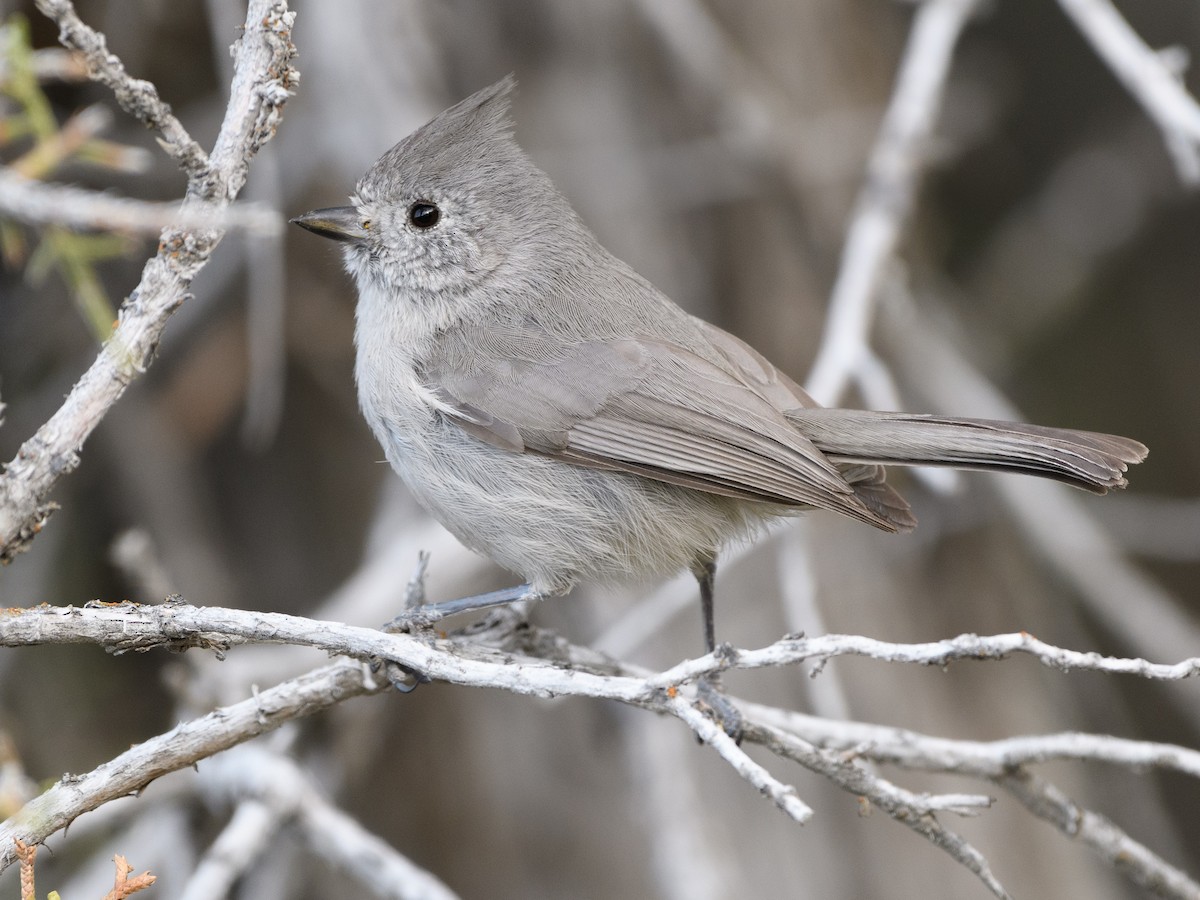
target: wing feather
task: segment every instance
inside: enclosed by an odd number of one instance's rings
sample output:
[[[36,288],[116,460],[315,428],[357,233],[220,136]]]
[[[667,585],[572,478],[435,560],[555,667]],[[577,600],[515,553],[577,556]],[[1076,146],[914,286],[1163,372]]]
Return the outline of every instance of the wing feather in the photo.
[[[437,355],[422,368],[426,384],[453,412],[452,418],[472,435],[506,449],[540,453],[577,464],[630,473],[717,494],[787,505],[831,508],[882,528],[895,529],[895,523],[859,497],[835,464],[785,418],[782,411],[732,365],[721,365],[682,347],[660,340],[619,339],[570,343],[527,331],[505,335],[472,333],[463,329],[444,335]],[[779,386],[780,398],[796,396],[784,385]]]

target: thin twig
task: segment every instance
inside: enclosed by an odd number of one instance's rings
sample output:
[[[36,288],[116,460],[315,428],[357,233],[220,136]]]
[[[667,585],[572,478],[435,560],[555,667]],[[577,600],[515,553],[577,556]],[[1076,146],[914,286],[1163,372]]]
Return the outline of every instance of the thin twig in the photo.
[[[878,660],[942,667],[954,662],[1004,659],[1014,654],[1027,654],[1049,667],[1062,671],[1085,670],[1134,675],[1153,680],[1176,681],[1200,676],[1200,656],[1169,664],[1155,664],[1139,658],[1106,657],[1096,653],[1070,650],[1047,644],[1026,632],[985,636],[966,634],[940,641],[916,644],[899,644],[856,635],[826,635],[785,639],[759,650],[721,649],[718,653],[686,661],[662,673],[654,683],[675,684],[689,682],[723,668],[751,669],[794,664],[813,659],[819,663],[838,656],[861,656]]]
[[[134,869],[124,856],[118,854],[114,856],[115,872],[113,889],[106,894],[103,900],[124,900],[131,895],[151,887],[158,878],[148,872],[129,878]]]
[[[274,210],[250,204],[220,205],[198,202],[181,209],[179,201],[156,202],[127,198],[66,185],[43,182],[23,177],[10,171],[0,169],[0,210],[5,216],[36,225],[52,224],[77,230],[105,231],[157,236],[164,228],[191,230],[221,230],[237,228],[261,234],[275,234],[282,228],[282,218]]]
[[[419,867],[376,835],[369,832],[356,820],[327,801],[310,785],[297,809],[297,821],[302,835],[311,851],[340,870],[353,876],[363,885],[378,889],[379,884],[386,885],[390,896],[403,900],[454,900],[458,896],[432,873]]]
[[[132,116],[160,133],[160,144],[179,164],[190,179],[205,178],[210,168],[209,158],[176,117],[168,104],[161,99],[153,83],[131,77],[118,57],[108,51],[105,36],[83,23],[70,0],[37,0],[36,4],[40,12],[57,23],[60,29],[59,40],[64,46],[81,54],[91,78],[104,84],[112,90],[119,104]],[[248,16],[247,27],[252,24]]]
[[[788,731],[815,745],[854,754],[868,760],[919,770],[953,773],[993,779],[1019,767],[1064,760],[1107,763],[1135,770],[1163,767],[1200,779],[1200,751],[1179,745],[1076,732],[1018,736],[990,741],[974,741],[944,738],[896,727],[827,718],[744,702],[739,706],[748,717]]]
[[[960,835],[943,827],[934,814],[941,809],[972,816],[991,804],[990,798],[971,795],[958,795],[950,800],[917,795],[898,787],[846,760],[807,744],[786,731],[758,724],[747,727],[747,738],[763,744],[782,756],[792,759],[806,768],[824,775],[844,790],[866,798],[870,803],[946,852],[980,879],[997,898],[1008,898],[1008,894],[992,872],[986,858]]]
[[[734,739],[727,734],[719,724],[682,696],[676,695],[668,699],[665,705],[668,710],[691,728],[698,738],[713,747],[740,776],[774,802],[777,807],[799,824],[805,824],[813,815],[813,810],[797,796],[795,788],[779,781],[769,774],[765,768],[751,760]]]

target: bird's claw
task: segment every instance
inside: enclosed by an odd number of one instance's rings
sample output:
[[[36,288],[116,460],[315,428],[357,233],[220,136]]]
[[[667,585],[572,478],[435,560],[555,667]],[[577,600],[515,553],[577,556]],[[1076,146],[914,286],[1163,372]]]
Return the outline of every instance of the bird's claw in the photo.
[[[702,708],[715,722],[721,726],[723,731],[740,745],[744,732],[744,723],[742,715],[733,703],[725,695],[718,675],[701,677],[697,683],[697,697]]]

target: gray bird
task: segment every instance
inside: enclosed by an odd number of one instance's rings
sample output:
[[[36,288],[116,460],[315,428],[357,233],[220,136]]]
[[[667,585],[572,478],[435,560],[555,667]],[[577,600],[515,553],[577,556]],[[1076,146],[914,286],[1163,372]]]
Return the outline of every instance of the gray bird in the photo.
[[[523,577],[536,595],[564,594],[581,580],[672,574],[688,567],[700,581],[707,648],[713,650],[712,585],[718,551],[731,541],[748,539],[773,519],[826,508],[889,532],[909,531],[917,524],[905,500],[885,482],[884,465],[932,465],[1010,471],[1051,478],[1097,493],[1124,486],[1126,466],[1145,459],[1146,447],[1125,437],[1031,425],[927,415],[824,408],[743,341],[689,314],[602,246],[550,180],[525,154],[512,136],[508,99],[515,83],[508,77],[446,110],[385,153],[359,182],[350,206],[315,210],[292,220],[310,231],[342,242],[347,269],[357,282],[356,377],[361,408],[389,460],[423,506],[463,543]]]

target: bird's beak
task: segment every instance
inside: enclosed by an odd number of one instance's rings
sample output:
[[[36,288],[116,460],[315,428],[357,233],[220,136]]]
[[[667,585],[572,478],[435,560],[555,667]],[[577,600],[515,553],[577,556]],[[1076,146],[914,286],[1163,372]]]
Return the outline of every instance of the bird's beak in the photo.
[[[365,238],[366,232],[362,226],[359,214],[355,207],[346,206],[319,209],[308,212],[291,219],[290,222],[321,236],[340,241],[358,241]]]

